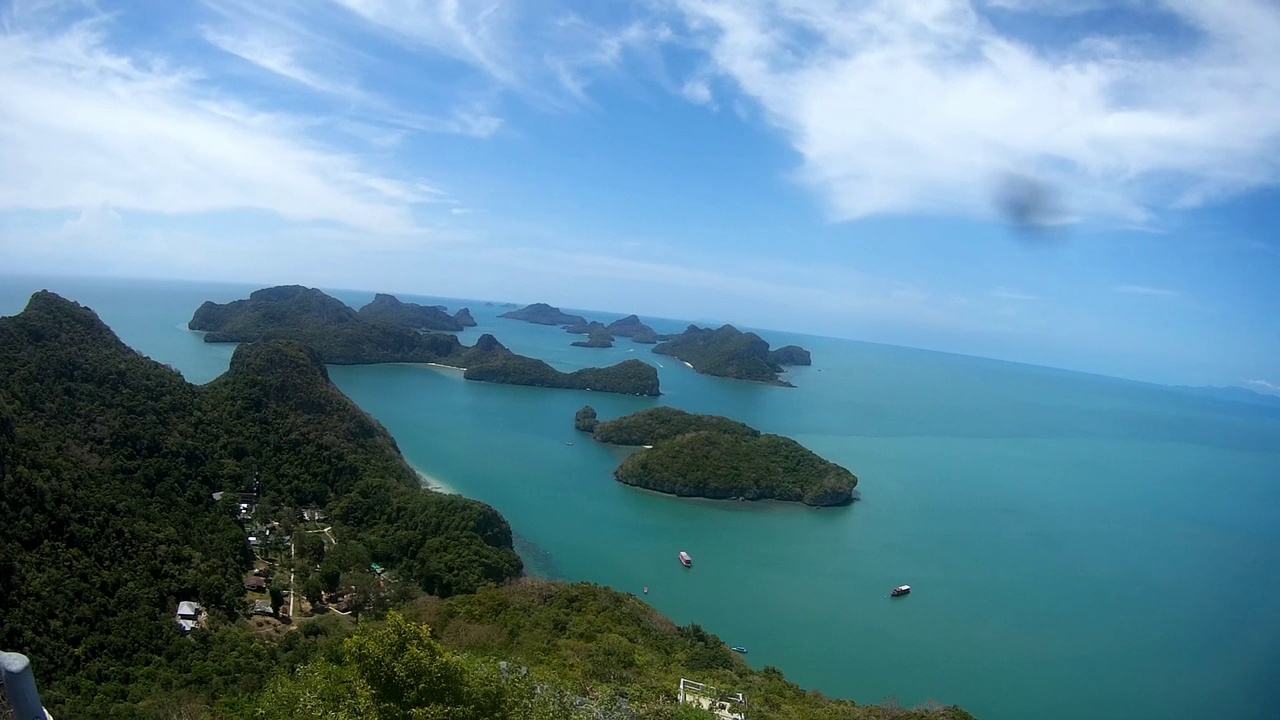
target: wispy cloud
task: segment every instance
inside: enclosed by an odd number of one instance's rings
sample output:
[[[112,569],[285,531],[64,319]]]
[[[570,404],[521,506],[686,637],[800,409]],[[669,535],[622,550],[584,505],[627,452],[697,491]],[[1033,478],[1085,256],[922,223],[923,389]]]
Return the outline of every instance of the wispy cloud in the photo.
[[[1001,299],[1024,301],[1029,301],[1039,299],[1038,296],[1013,289],[1005,287],[997,287],[990,292],[991,296]]]
[[[51,23],[38,12],[34,15],[9,14],[0,28],[0,137],[0,209],[44,209],[109,207],[158,213],[191,213],[240,208],[266,210],[288,220],[330,222],[382,233],[417,232],[411,207],[439,199],[416,179],[396,176],[356,156],[314,140],[310,134],[314,119],[264,110],[226,96],[202,81],[200,69],[172,65],[160,58],[127,55],[112,49],[109,17],[88,13],[72,23]]]
[[[1183,296],[1182,292],[1176,290],[1140,285],[1127,284],[1114,286],[1113,291],[1123,294],[1154,297],[1162,297],[1169,298]]]
[[[1264,0],[1211,3],[1174,0],[1152,3],[1196,32],[1198,41],[1172,45],[1113,34],[1088,37],[1067,47],[1043,50],[1003,34],[969,0],[871,0],[854,3],[814,3],[795,0],[673,0],[684,16],[689,39],[709,53],[714,69],[762,107],[767,121],[784,132],[803,160],[798,176],[824,195],[835,221],[896,213],[985,214],[991,210],[991,182],[1009,172],[1032,174],[1062,189],[1066,214],[1121,223],[1147,223],[1153,212],[1173,206],[1193,206],[1233,192],[1280,182],[1280,7]],[[1044,11],[1047,2],[997,2],[1006,11]]]

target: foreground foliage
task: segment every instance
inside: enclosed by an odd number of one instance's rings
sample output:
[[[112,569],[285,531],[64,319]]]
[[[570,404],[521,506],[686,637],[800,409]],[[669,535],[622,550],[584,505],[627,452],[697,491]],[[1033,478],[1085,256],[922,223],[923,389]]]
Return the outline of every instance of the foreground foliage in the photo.
[[[590,407],[581,409],[575,418],[575,427],[594,433],[595,440],[613,444],[647,447],[623,460],[614,477],[622,483],[670,494],[720,499],[743,498],[748,500],[771,499],[801,502],[817,506],[848,504],[858,480],[849,470],[822,458],[790,438],[760,432],[740,422],[719,416],[693,414],[669,407],[652,408],[611,421],[599,422]]]

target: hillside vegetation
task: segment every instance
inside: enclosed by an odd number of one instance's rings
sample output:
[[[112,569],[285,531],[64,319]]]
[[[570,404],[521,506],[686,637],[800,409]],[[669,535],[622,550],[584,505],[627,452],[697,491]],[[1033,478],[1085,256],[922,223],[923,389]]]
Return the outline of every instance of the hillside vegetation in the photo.
[[[243,529],[234,521],[234,495],[215,503],[212,492],[249,489],[257,478],[264,506],[326,507],[333,519],[333,532],[356,559],[334,572],[368,571],[358,548],[426,590],[449,595],[516,576],[523,566],[511,546],[511,530],[499,513],[479,502],[423,491],[384,429],[331,385],[315,351],[287,342],[238,347],[227,374],[204,387],[189,385],[176,371],[144,358],[123,344],[90,310],[43,291],[19,315],[0,319],[0,608],[0,646],[32,656],[47,703],[58,717],[95,717],[154,688],[155,658],[168,654],[176,638],[172,612],[178,599],[195,599],[225,620],[242,614],[242,578],[252,558]]]

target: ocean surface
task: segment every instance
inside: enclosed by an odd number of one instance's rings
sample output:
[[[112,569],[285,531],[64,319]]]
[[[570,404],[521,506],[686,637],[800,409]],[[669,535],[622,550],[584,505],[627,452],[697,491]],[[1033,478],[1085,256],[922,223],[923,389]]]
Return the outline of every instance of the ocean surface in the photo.
[[[1203,397],[1178,389],[1012,363],[827,338],[761,331],[774,346],[794,342],[811,349],[815,365],[788,373],[795,390],[707,377],[622,338],[609,350],[573,348],[563,330],[496,318],[505,309],[479,301],[400,295],[401,299],[470,309],[481,325],[460,334],[465,343],[489,331],[510,347],[566,370],[636,358],[658,365],[664,396],[654,399],[467,382],[455,370],[409,365],[330,367],[336,385],[390,429],[408,460],[437,483],[498,507],[515,529],[530,573],[596,582],[639,595],[679,623],[698,622],[730,644],[747,646],[750,664],[777,666],[802,686],[860,702],[957,703],[986,720],[1097,718],[1280,718],[1280,406]],[[621,455],[573,431],[573,413],[589,403],[606,419],[660,404],[729,416],[770,432],[786,434],[859,475],[860,503],[823,510],[780,504],[677,499],[622,486],[610,476]],[[225,370],[233,347],[207,344],[184,326],[202,300],[237,300],[254,288],[229,285],[0,277],[0,315],[18,313],[33,290],[48,288],[94,309],[130,346],[203,384]],[[334,295],[357,307],[373,293],[334,291]],[[888,589],[905,582],[914,588],[910,597],[890,601]],[[660,332],[682,330],[682,322],[647,318]],[[694,556],[691,572],[677,564],[680,549]],[[574,311],[607,322],[617,316]]]

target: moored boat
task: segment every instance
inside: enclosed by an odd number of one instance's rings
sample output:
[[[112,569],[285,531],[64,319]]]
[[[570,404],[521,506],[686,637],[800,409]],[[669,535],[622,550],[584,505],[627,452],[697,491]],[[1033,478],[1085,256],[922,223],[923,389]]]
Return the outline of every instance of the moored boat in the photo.
[[[735,646],[729,649],[733,650],[732,651],[743,654],[747,653],[747,648],[740,646]]]
[[[682,565],[686,567],[692,567],[692,560],[688,553],[684,551],[679,552],[679,559]]]
[[[911,589],[909,585],[902,585],[895,588],[891,591],[891,597],[897,597],[906,595],[910,593]]]

